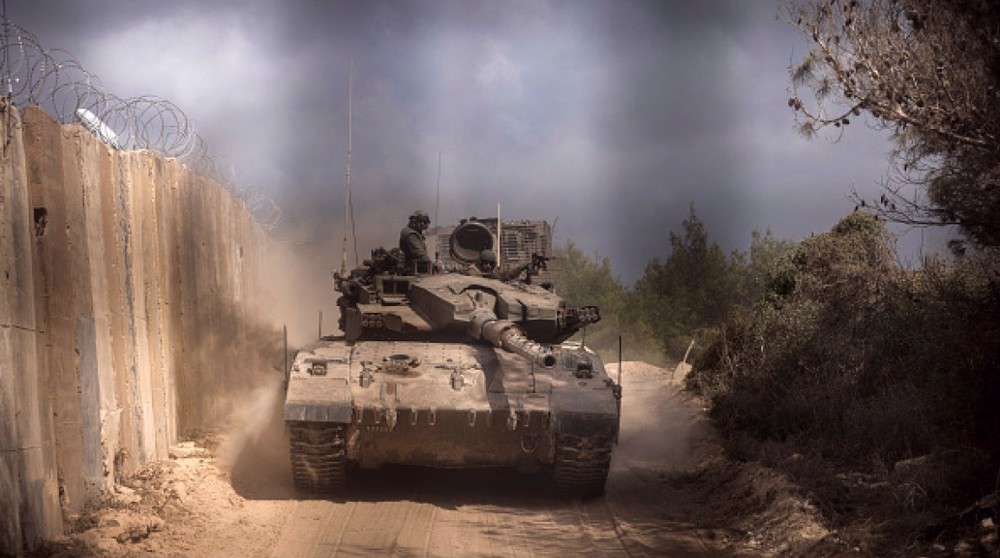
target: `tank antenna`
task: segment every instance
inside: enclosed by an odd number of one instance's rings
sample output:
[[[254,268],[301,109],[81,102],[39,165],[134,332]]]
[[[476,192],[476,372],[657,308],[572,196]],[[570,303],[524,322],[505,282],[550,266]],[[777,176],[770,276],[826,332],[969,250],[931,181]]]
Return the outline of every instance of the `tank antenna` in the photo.
[[[617,384],[613,389],[613,393],[616,400],[618,428],[616,429],[615,438],[615,444],[618,445],[622,411],[622,368],[623,366],[622,337],[621,333],[618,337],[618,373]]]
[[[618,385],[621,386],[622,380],[622,355],[623,353],[622,348],[623,340],[622,335],[618,335]]]
[[[497,229],[496,252],[497,262],[496,266],[497,270],[502,269],[502,244],[501,246],[502,232],[501,209],[500,202],[497,205]]]
[[[441,174],[441,151],[439,151],[437,185],[436,200],[434,220],[435,226],[438,227],[440,226],[439,216],[440,196]]]
[[[349,102],[348,125],[348,144],[345,192],[344,223],[343,249],[341,267],[341,276],[347,276],[347,258],[348,232],[351,219],[351,169],[352,147],[352,107],[353,85],[353,70],[354,62],[352,58],[350,65],[349,78]]]
[[[286,387],[289,381],[290,369],[288,362],[288,335],[287,324],[283,324],[283,344],[284,364],[284,368],[283,372],[284,376],[284,383]]]

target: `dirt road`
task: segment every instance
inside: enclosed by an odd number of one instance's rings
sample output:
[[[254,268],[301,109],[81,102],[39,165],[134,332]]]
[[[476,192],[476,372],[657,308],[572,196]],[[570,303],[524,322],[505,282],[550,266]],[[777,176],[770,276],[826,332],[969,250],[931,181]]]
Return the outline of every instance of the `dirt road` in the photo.
[[[413,468],[392,468],[356,476],[346,502],[295,501],[269,556],[274,558],[351,556],[534,557],[582,556],[603,557],[668,556],[722,556],[712,539],[719,534],[699,531],[684,523],[683,508],[692,505],[688,495],[668,490],[664,483],[665,472],[693,464],[692,442],[709,431],[697,432],[698,412],[676,400],[680,395],[669,384],[669,371],[636,363],[628,365],[621,441],[609,479],[606,497],[584,502],[552,499],[542,478],[501,471],[431,471]]]
[[[188,442],[175,449],[175,458],[141,477],[130,492],[131,504],[108,506],[117,515],[97,514],[83,522],[93,527],[74,536],[59,556],[269,557],[273,558],[371,556],[420,557],[551,557],[574,556],[613,557],[666,556],[679,557],[758,556],[746,543],[747,534],[728,527],[704,528],[706,512],[716,504],[698,483],[682,480],[720,450],[697,404],[681,392],[667,370],[640,363],[625,363],[622,430],[604,497],[583,502],[551,498],[544,478],[502,470],[456,471],[393,467],[356,474],[344,501],[298,499],[292,487],[280,413],[280,392],[272,388],[262,390],[218,448],[208,451]]]
[[[295,502],[278,540],[268,555],[276,558],[297,557],[368,556],[449,556],[462,557],[563,556],[623,557],[638,556],[716,556],[702,534],[688,529],[682,523],[666,521],[654,502],[647,502],[641,487],[650,485],[640,477],[622,469],[623,490],[615,489],[607,499],[568,503],[502,493],[498,490],[468,491],[462,489],[461,480],[481,481],[487,478],[459,479],[454,490],[431,490],[434,494],[410,492],[395,500],[363,499],[340,503],[321,501]],[[511,483],[501,483],[495,486],[514,488]]]

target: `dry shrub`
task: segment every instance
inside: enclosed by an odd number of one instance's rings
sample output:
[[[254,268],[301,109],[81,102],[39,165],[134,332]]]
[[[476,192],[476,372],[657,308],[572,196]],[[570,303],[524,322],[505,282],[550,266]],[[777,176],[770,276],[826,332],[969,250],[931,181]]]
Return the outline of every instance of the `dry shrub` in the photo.
[[[940,451],[983,452],[994,462],[1000,457],[1000,375],[1000,259],[995,252],[978,253],[954,262],[928,261],[922,270],[905,270],[894,261],[892,239],[878,219],[858,211],[841,220],[831,232],[809,238],[773,272],[772,287],[752,308],[743,309],[711,335],[689,378],[690,385],[711,399],[713,417],[726,429],[745,433],[758,440],[794,440],[812,453],[862,470]],[[910,506],[948,490],[914,481],[899,486]],[[956,478],[936,484],[956,485]]]

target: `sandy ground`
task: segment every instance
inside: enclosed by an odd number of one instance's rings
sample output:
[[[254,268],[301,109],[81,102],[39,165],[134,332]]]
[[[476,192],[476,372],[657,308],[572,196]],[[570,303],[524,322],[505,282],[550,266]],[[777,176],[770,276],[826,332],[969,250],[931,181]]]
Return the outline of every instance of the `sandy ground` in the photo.
[[[345,501],[299,499],[291,485],[281,408],[280,380],[256,393],[225,434],[204,436],[173,448],[171,459],[150,465],[109,497],[103,506],[75,519],[75,531],[43,554],[61,557],[331,557],[335,556],[458,557],[653,556],[700,557],[798,554],[829,534],[816,520],[817,514],[778,475],[726,461],[700,403],[678,388],[684,370],[673,371],[638,362],[623,364],[624,397],[621,435],[604,497],[582,502],[551,499],[543,477],[498,470],[446,471],[393,467],[355,475]]]

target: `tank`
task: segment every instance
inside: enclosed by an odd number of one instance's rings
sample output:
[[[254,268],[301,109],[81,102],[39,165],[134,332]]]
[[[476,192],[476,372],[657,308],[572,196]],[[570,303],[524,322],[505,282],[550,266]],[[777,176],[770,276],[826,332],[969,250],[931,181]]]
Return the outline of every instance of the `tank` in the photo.
[[[288,372],[284,417],[289,431],[293,476],[296,487],[305,493],[343,494],[352,471],[396,464],[444,468],[509,467],[550,476],[555,494],[566,497],[594,497],[603,492],[619,427],[621,388],[609,377],[599,355],[578,343],[566,342],[577,330],[600,319],[597,307],[569,308],[549,285],[533,282],[547,258],[534,255],[524,278],[508,281],[462,273],[406,269],[399,249],[375,249],[362,266],[343,276],[335,274],[342,335],[323,338],[297,352]],[[492,232],[474,220],[459,225],[451,235],[450,253],[457,262],[471,264],[482,249],[494,247]]]

